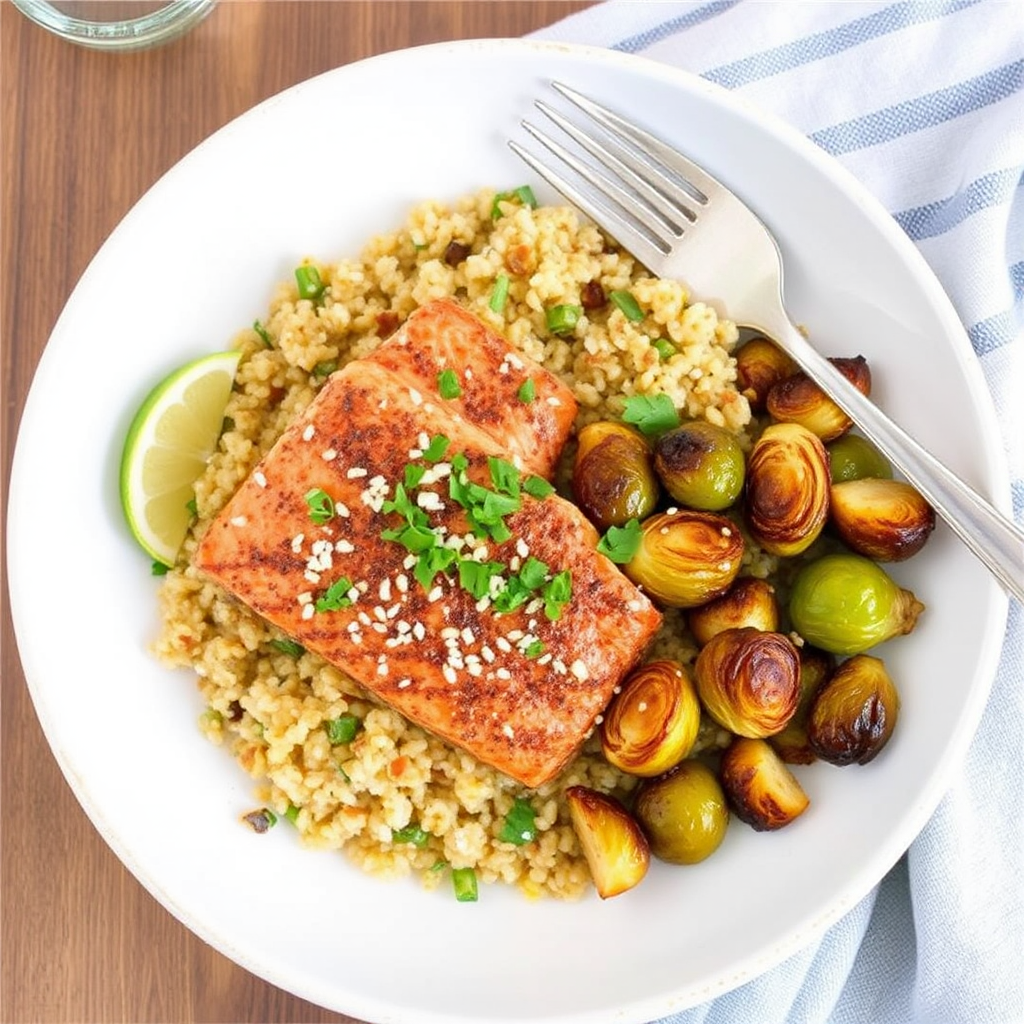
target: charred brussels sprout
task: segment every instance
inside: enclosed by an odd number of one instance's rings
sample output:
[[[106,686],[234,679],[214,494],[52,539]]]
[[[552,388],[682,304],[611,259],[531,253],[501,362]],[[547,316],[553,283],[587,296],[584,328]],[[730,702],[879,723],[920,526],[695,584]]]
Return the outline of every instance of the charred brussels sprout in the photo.
[[[935,512],[916,489],[904,482],[888,479],[863,478],[832,485],[830,513],[832,522],[843,541],[856,552],[878,561],[902,561],[914,555],[924,546],[935,526]]]
[[[613,798],[583,786],[573,786],[564,791],[574,829],[587,862],[598,894],[603,899],[617,895],[633,887],[643,879],[649,869],[650,851],[648,840],[637,823],[619,802]]]
[[[740,531],[729,519],[713,513],[684,510],[653,515],[643,522],[640,545],[633,557],[624,567],[625,573],[654,599],[668,606],[686,608],[701,604],[719,596],[727,590],[738,574],[744,549],[744,542]]]
[[[789,615],[795,629],[809,643],[838,655],[858,654],[890,638],[911,632],[924,607],[911,591],[902,588],[880,567],[871,560],[855,554],[838,553],[823,556],[803,567],[795,578],[789,600]]]
[[[816,697],[812,705],[808,722],[808,735],[812,747],[821,758],[833,764],[844,766],[853,763],[864,764],[873,759],[887,743],[897,722],[900,702],[897,691],[882,661],[869,655],[857,655],[842,663]]]
[[[764,410],[768,393],[775,384],[799,371],[796,363],[776,345],[766,338],[758,336],[750,339],[738,349],[735,356],[738,388],[747,398],[752,410],[759,412]]]
[[[816,760],[816,755],[810,744],[807,732],[807,724],[811,705],[819,690],[831,676],[835,666],[835,658],[830,654],[805,645],[800,651],[800,695],[796,712],[782,731],[771,736],[769,742],[784,761],[793,764],[809,764]]]
[[[697,760],[685,760],[664,775],[641,784],[634,807],[635,813],[650,843],[651,852],[661,860],[678,864],[695,864],[707,858],[719,847],[726,833],[729,820],[729,813],[725,795],[713,771]]]
[[[768,632],[777,631],[779,623],[779,611],[774,588],[768,581],[753,577],[743,577],[736,580],[725,595],[689,611],[687,615],[687,623],[698,645],[703,646],[716,634],[730,628],[752,627]]]
[[[846,433],[852,425],[852,421],[821,388],[803,373],[797,373],[774,385],[767,395],[766,405],[768,412],[776,421],[798,423],[810,430],[824,441],[830,441]],[[862,394],[869,395],[871,388],[870,370],[864,357],[849,358],[833,358],[829,360]]]
[[[721,763],[722,784],[733,810],[739,818],[759,831],[776,830],[787,825],[806,810],[809,800],[795,776],[765,740],[739,737],[733,742],[723,755]]]
[[[820,439],[806,428],[797,424],[781,423],[766,428],[755,444],[748,461],[745,494],[745,516],[752,535],[765,550],[772,554],[788,557],[801,553],[819,536],[828,516],[830,491],[830,477],[827,453]]]
[[[659,487],[652,465],[649,445],[642,436],[620,423],[602,421],[587,425],[580,431],[572,478],[573,494],[576,502],[587,517],[601,530],[624,525],[630,518],[643,519],[653,511],[659,496]]]
[[[892,479],[892,468],[885,456],[867,439],[857,434],[849,433],[827,444],[832,482],[837,483],[850,480],[866,478]]]
[[[707,511],[720,511],[732,505],[741,494],[744,478],[744,454],[735,435],[726,429],[704,421],[692,421],[663,434],[654,442],[654,469],[665,488],[673,498],[689,508]]]
[[[699,697],[709,715],[726,729],[738,735],[757,738],[780,732],[795,713],[800,695],[799,656],[792,642],[782,634],[749,628],[726,630],[714,636],[701,650],[694,665]]]
[[[602,751],[610,763],[630,774],[648,777],[660,774],[677,764],[690,752],[696,739],[700,723],[700,704],[693,684],[682,663],[665,659],[643,665],[629,676],[605,713],[600,732]]]

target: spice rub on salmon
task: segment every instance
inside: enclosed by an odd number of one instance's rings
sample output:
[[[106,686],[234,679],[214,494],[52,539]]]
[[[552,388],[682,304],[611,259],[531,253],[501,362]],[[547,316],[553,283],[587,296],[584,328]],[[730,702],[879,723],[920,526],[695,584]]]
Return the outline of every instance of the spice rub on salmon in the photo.
[[[576,507],[556,495],[548,480],[577,410],[572,393],[552,374],[518,354],[485,324],[448,299],[421,308],[373,355],[350,363],[332,376],[303,416],[289,428],[211,524],[194,555],[195,567],[289,635],[334,664],[403,715],[529,787],[549,781],[570,761],[625,674],[640,658],[660,625],[660,612],[596,549],[597,533]]]

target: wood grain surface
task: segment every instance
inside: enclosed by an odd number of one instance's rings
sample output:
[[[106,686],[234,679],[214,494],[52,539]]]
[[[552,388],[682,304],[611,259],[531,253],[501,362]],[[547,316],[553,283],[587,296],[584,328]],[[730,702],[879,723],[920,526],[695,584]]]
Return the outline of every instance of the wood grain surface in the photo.
[[[2,87],[2,342],[4,527],[6,536],[6,493],[17,426],[35,367],[62,306],[94,253],[136,200],[158,177],[211,132],[261,100],[319,72],[383,51],[456,38],[520,36],[589,5],[587,0],[472,0],[468,2],[271,2],[267,0],[223,0],[191,34],[161,48],[127,54],[105,54],[66,44],[26,20],[8,0],[0,0],[0,83]],[[352,1020],[298,999],[252,976],[201,942],[151,898],[110,851],[77,804],[44,740],[28,694],[13,637],[5,586],[3,590],[0,829],[0,1020],[7,1022],[311,1022]]]

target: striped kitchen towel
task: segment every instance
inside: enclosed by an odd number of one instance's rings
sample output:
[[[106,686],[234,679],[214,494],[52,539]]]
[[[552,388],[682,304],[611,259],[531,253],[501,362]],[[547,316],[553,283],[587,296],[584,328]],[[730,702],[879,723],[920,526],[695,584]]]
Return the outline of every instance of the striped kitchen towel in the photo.
[[[767,2],[763,0],[676,2],[609,0],[537,33],[540,38],[609,47],[684,68],[734,91],[790,122],[852,172],[883,204],[918,247],[945,288],[969,334],[1001,424],[1011,474],[1013,511],[1018,523],[1024,519],[1024,0],[926,0],[922,2]],[[825,1022],[832,1024],[1022,1024],[1024,1016],[1024,608],[1012,601],[1002,656],[987,711],[952,788],[907,854],[872,893],[810,948],[728,994],[667,1019],[672,1024],[755,1024]]]

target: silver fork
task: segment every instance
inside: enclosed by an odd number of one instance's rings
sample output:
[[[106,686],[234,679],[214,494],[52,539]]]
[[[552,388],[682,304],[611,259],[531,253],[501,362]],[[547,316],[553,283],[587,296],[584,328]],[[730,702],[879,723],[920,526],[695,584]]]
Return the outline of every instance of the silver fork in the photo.
[[[616,113],[563,84],[554,82],[553,87],[582,113],[572,121],[541,100],[535,106],[594,160],[584,160],[527,120],[521,126],[558,159],[559,171],[514,141],[508,143],[512,150],[560,193],[578,207],[658,276],[686,281],[699,294],[720,299],[730,318],[771,338],[835,401],[927,501],[1011,594],[1024,604],[1024,532],[896,425],[811,346],[790,319],[783,305],[781,252],[766,226],[738,197],[687,157]],[[728,248],[720,244],[722,236],[731,239]]]

